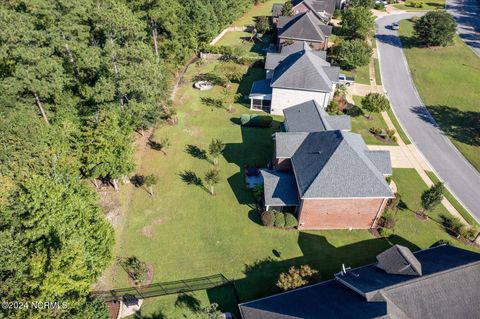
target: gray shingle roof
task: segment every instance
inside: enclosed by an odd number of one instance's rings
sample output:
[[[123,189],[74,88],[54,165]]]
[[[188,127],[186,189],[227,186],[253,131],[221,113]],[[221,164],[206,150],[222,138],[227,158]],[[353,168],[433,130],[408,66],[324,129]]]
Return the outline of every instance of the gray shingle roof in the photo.
[[[295,42],[292,44],[283,46],[280,53],[274,53],[268,52],[265,61],[265,70],[272,70],[276,68],[280,63],[290,55],[299,52],[304,51],[310,51],[321,59],[326,60],[326,51],[313,51],[310,47],[307,42],[303,41],[304,42]],[[335,77],[335,82],[338,81],[338,74],[336,78]],[[327,70],[326,68],[327,76],[328,74]]]
[[[291,5],[295,6],[303,2],[307,7],[316,12],[322,12],[324,11],[329,14],[332,15],[335,9],[335,0],[293,0]]]
[[[304,132],[283,132],[279,133],[275,133],[274,138],[275,136],[275,156],[278,158],[291,158],[303,142],[306,137],[307,137],[308,133]]]
[[[324,24],[315,14],[310,11],[306,12],[300,13],[292,17],[284,18],[286,17],[280,17],[276,27],[281,29],[281,30],[278,36],[283,39],[288,39],[303,40],[313,42],[324,42],[331,34],[332,27]]]
[[[271,82],[268,78],[267,80],[264,80],[254,81],[249,95],[249,98],[266,95],[272,94],[272,90],[271,85],[270,87]]]
[[[334,80],[330,78],[332,73],[330,64],[317,55],[310,51],[301,51],[290,55],[286,58],[275,68],[272,79],[271,86],[275,88],[280,88],[326,92],[331,92],[333,87]],[[336,78],[338,81],[338,76]]]
[[[264,184],[264,195],[265,205],[272,206],[294,206],[298,205],[298,201],[297,188],[294,175],[290,172],[285,172],[266,170],[262,170],[261,173],[263,178]]]
[[[337,274],[337,282],[332,280],[249,302],[239,305],[244,319],[318,318],[320,313],[322,318],[414,318],[439,319],[462,318],[478,318],[480,314],[480,292],[478,288],[480,284],[480,254],[451,246],[440,246],[420,251],[413,254],[422,266],[423,276],[411,276],[388,274],[374,264],[347,271],[346,275]],[[370,302],[361,294],[371,291],[371,289],[378,289],[376,301]]]
[[[346,115],[338,116],[331,116],[317,103],[313,100],[289,107],[283,110],[285,118],[285,126],[288,132],[316,132],[328,130],[351,130],[351,124],[350,117]]]
[[[408,248],[400,245],[394,245],[394,246],[383,252],[377,256],[378,264],[377,262],[377,267],[383,270],[389,274],[407,275],[422,276],[422,268],[420,263]]]
[[[297,139],[285,138],[281,135],[288,134],[300,134],[298,133],[276,133],[276,152],[288,155],[300,141],[301,143],[291,158],[292,164],[300,194],[302,198],[391,198],[393,195],[382,174],[366,155],[367,147],[359,134],[336,130],[334,131],[313,132],[306,135],[297,135]]]
[[[383,175],[391,175],[392,173],[392,168],[390,155],[389,151],[369,151],[371,150],[364,152],[367,156],[373,163],[377,168]]]

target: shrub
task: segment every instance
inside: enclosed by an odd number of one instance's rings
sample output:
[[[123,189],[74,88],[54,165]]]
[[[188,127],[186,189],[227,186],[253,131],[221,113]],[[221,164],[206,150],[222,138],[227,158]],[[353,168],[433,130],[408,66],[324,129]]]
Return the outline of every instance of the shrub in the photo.
[[[252,193],[257,203],[258,203],[262,202],[264,194],[264,186],[259,184],[259,185],[254,186],[252,189]]]
[[[380,228],[377,229],[380,236],[385,237],[385,238],[390,236],[394,233],[392,229],[380,227]]]
[[[303,286],[309,283],[313,276],[319,272],[307,265],[303,265],[298,268],[292,266],[288,272],[281,273],[278,280],[276,284],[279,288],[285,291]]]
[[[379,93],[369,93],[364,97],[361,99],[362,108],[370,113],[368,117],[371,117],[371,113],[378,113],[389,110],[390,109],[390,105],[389,101],[386,96],[383,95]]]
[[[274,226],[278,228],[282,228],[285,227],[285,216],[283,212],[280,212],[276,211],[275,213],[275,217]]]
[[[338,105],[336,101],[334,100],[332,100],[328,105],[326,109],[328,113],[336,113],[338,109]]]
[[[298,221],[296,217],[291,213],[285,213],[285,227],[288,228],[293,228],[297,226],[298,225]]]
[[[414,23],[414,29],[416,37],[422,42],[428,46],[446,46],[452,43],[456,30],[456,23],[452,15],[444,11],[437,10],[435,11],[431,11],[427,13]]]
[[[469,226],[464,226],[460,229],[459,234],[459,236],[463,238],[467,239],[471,241],[475,240],[475,239],[478,234],[478,229],[475,228],[477,227]]]
[[[141,283],[145,280],[145,276],[147,272],[147,268],[146,263],[140,260],[135,256],[130,256],[121,262],[122,266],[123,267],[124,267],[132,279],[133,279],[137,282]]]
[[[256,28],[258,32],[263,33],[268,32],[271,28],[270,21],[269,17],[265,16],[258,16],[256,19],[255,28]]]
[[[377,3],[374,5],[374,9],[379,10],[383,10],[385,7],[386,6],[382,3]]]
[[[422,1],[411,1],[409,4],[410,7],[417,8],[423,8],[424,4]]]
[[[339,9],[335,9],[332,17],[334,19],[339,19],[341,17],[342,11]]]
[[[275,216],[275,212],[273,211],[264,211],[261,215],[262,224],[265,226],[269,227],[273,227],[274,226]]]
[[[462,232],[465,227],[465,226],[458,217],[443,215],[440,217],[442,218],[444,227],[446,228],[458,236]]]
[[[258,115],[252,114],[254,115],[246,114],[242,114],[240,118],[240,122],[242,126],[247,126],[265,128],[270,127],[274,119],[270,116]]]
[[[372,49],[371,48],[366,41],[358,39],[352,40],[345,40],[341,41],[333,47],[333,59],[343,68],[348,70],[367,65],[369,64],[372,53]]]
[[[398,205],[400,204],[401,200],[401,195],[399,193],[395,193],[395,198],[389,200],[388,207],[390,209],[394,211],[397,211],[398,209]]]

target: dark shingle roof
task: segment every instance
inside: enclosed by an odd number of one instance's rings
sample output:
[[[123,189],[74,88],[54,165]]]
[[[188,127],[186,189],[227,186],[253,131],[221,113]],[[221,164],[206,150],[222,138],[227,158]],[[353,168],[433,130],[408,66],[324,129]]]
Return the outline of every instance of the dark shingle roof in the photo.
[[[338,116],[330,116],[316,101],[312,100],[300,104],[289,107],[283,110],[285,118],[285,126],[288,132],[316,132],[330,130],[351,130],[351,124],[350,117],[346,115]]]
[[[266,170],[262,170],[261,173],[263,178],[264,184],[264,195],[265,205],[272,206],[291,206],[298,205],[298,201],[297,188],[294,175],[290,172],[285,172]]]
[[[393,195],[382,174],[366,155],[367,147],[359,134],[336,130],[334,131],[313,132],[308,134],[294,133],[276,133],[276,154],[282,154],[286,157],[294,152],[291,157],[293,169],[295,174],[301,198],[391,198]]]
[[[420,318],[425,319],[478,318],[480,314],[480,291],[478,287],[480,283],[480,254],[451,246],[439,246],[433,248],[417,252],[413,254],[422,267],[423,276],[389,275],[374,264],[347,271],[345,275],[337,274],[337,282],[333,280],[245,303],[239,305],[244,319],[320,318]],[[376,301],[369,302],[362,294],[365,288],[381,289],[377,294]]]
[[[394,246],[378,255],[377,258],[378,262],[377,267],[385,271],[386,273],[391,274],[408,275],[421,276],[422,274],[421,265],[409,249],[403,246],[399,245],[394,245]]]
[[[280,63],[290,55],[298,52],[305,51],[310,51],[321,59],[326,60],[326,51],[313,51],[310,47],[307,42],[303,41],[304,42],[294,42],[293,44],[282,46],[280,53],[267,53],[265,61],[265,70],[272,70],[276,68]],[[338,76],[335,79],[336,82],[338,80]]]
[[[323,92],[331,92],[333,87],[333,83],[338,81],[338,73],[336,78],[332,78],[332,74],[339,68],[329,66],[330,64],[312,52],[304,50],[290,55],[286,58],[275,68],[272,79],[271,86],[275,88],[280,88],[304,90]]]
[[[309,12],[300,13],[292,17],[280,17],[276,27],[281,29],[279,36],[279,38],[301,40],[316,42],[323,42],[331,33],[332,27],[324,24],[313,12],[307,11]]]
[[[272,89],[270,85],[271,83],[269,79],[265,80],[254,81],[249,95],[250,98],[257,96],[262,96],[272,94]]]

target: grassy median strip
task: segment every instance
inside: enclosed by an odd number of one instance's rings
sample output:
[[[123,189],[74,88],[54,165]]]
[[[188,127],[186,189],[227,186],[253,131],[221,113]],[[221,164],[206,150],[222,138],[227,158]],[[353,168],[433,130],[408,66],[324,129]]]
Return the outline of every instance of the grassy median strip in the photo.
[[[397,119],[395,115],[392,110],[393,109],[389,109],[387,112],[388,115],[393,123],[396,130],[405,144],[411,144],[411,142],[402,128]]]
[[[374,62],[375,76],[376,84],[378,85],[382,85],[382,82],[380,69],[379,60],[376,58],[374,58]]]
[[[443,195],[462,216],[470,225],[480,226],[480,225],[470,214],[463,206],[454,196],[454,195],[449,192],[448,189],[445,188]],[[433,182],[436,183],[440,181],[433,171],[426,171],[426,173]]]

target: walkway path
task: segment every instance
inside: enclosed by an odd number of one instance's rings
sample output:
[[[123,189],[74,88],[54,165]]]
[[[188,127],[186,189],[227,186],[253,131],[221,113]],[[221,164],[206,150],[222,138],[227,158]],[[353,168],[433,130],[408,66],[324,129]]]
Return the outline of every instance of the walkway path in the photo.
[[[386,28],[390,23],[403,19],[407,19],[420,13],[404,13],[384,17],[377,20],[377,45],[379,56],[383,83],[391,103],[394,112],[406,133],[429,164],[450,190],[472,214],[476,220],[480,222],[480,175],[453,145],[438,127],[421,100],[413,83],[397,32]]]

